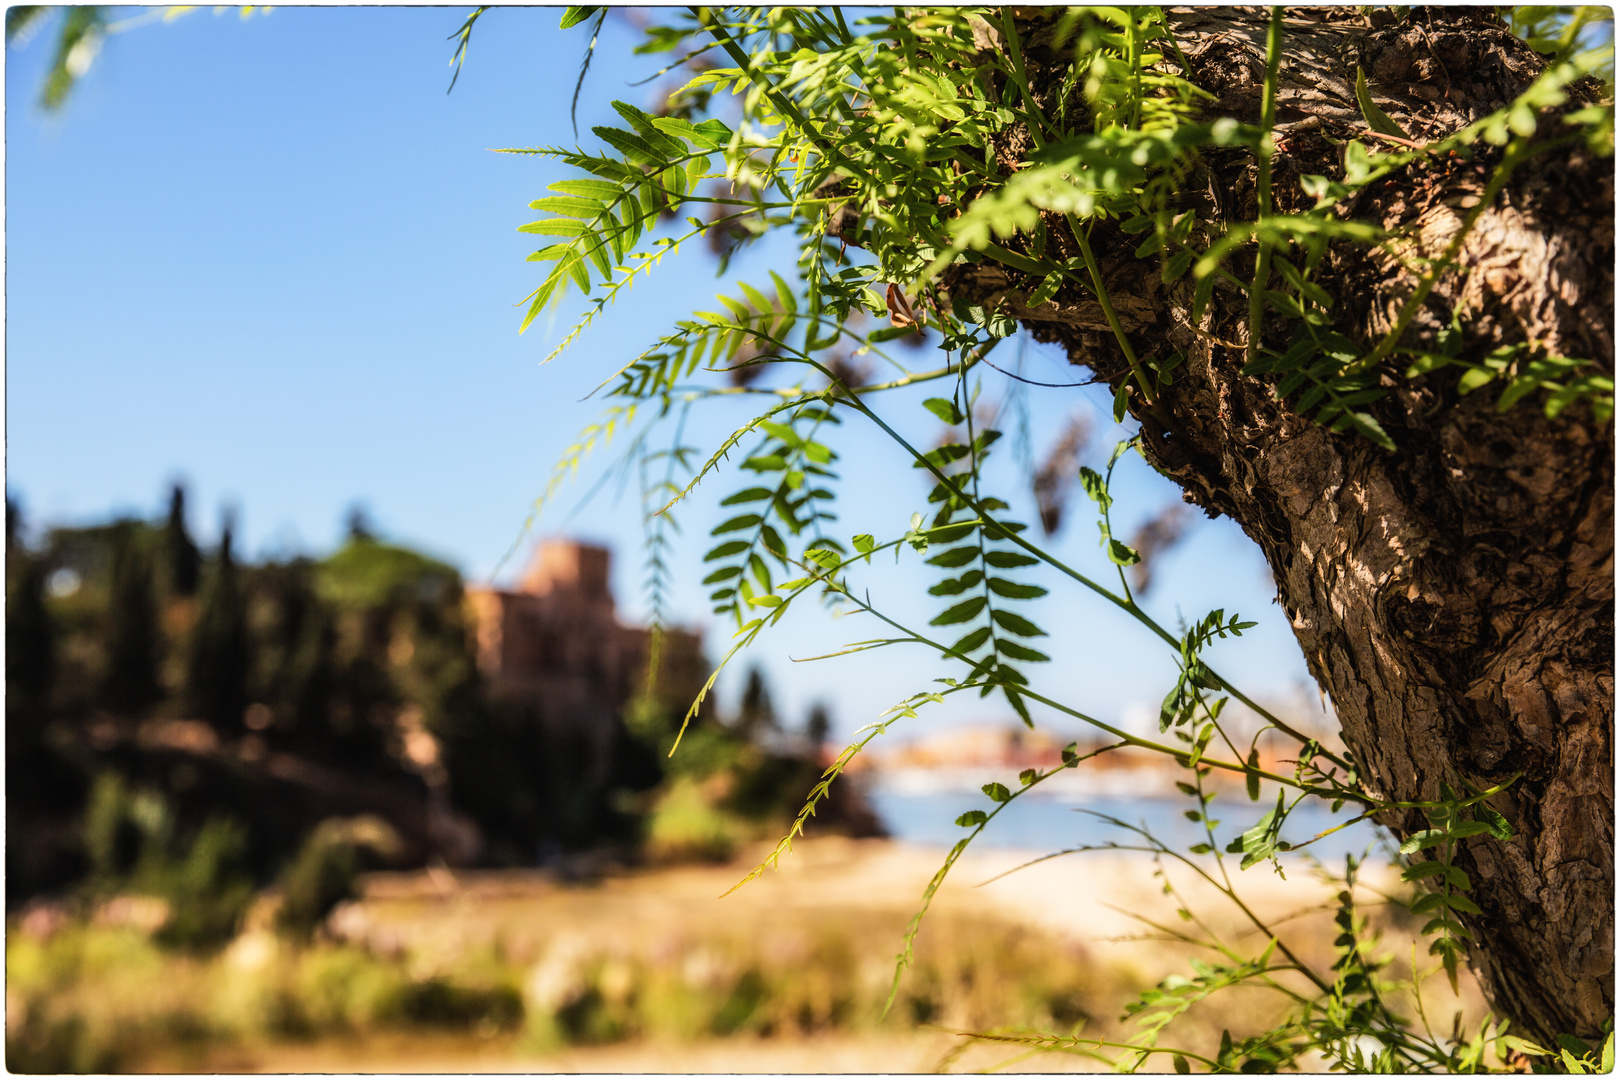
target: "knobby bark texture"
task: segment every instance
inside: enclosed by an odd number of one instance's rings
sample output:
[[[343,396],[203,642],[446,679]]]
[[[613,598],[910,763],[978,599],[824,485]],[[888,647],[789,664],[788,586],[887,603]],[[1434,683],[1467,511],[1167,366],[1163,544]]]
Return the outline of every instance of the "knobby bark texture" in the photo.
[[[1483,914],[1469,917],[1471,961],[1493,1005],[1529,1037],[1596,1036],[1613,1013],[1613,430],[1580,405],[1549,422],[1535,397],[1499,414],[1496,388],[1459,396],[1455,370],[1408,381],[1399,362],[1386,363],[1387,396],[1370,407],[1400,448],[1392,454],[1353,434],[1333,434],[1294,413],[1263,380],[1243,375],[1248,299],[1224,286],[1196,324],[1189,280],[1162,286],[1158,261],[1133,258],[1135,241],[1099,226],[1093,234],[1110,295],[1139,356],[1188,356],[1155,410],[1132,396],[1148,458],[1204,510],[1233,517],[1263,549],[1311,671],[1332,700],[1368,793],[1387,800],[1421,800],[1523,776],[1490,803],[1514,825],[1514,839],[1469,838],[1458,855]],[[1359,65],[1378,105],[1420,141],[1446,135],[1510,101],[1545,64],[1486,9],[1416,8],[1405,18],[1322,8],[1287,10],[1273,188],[1282,212],[1314,204],[1298,190],[1300,174],[1340,176],[1343,141],[1368,135],[1353,90]],[[1405,340],[1426,345],[1459,313],[1470,358],[1517,341],[1613,369],[1613,166],[1575,141],[1522,165],[1471,233],[1455,270],[1444,274]],[[1316,279],[1336,295],[1336,328],[1367,348],[1378,341],[1416,286],[1413,256],[1439,257],[1501,156],[1481,143],[1473,161],[1422,161],[1365,189],[1347,211],[1400,237],[1388,248],[1336,245]],[[1116,388],[1130,373],[1095,299],[1078,290],[1032,309],[1033,280],[983,262],[948,280],[953,295],[1007,306],[1027,327]],[[1204,8],[1170,13],[1194,81],[1217,97],[1205,114],[1260,119],[1267,11]],[[1215,223],[1254,217],[1255,164],[1247,151],[1208,153],[1184,203]],[[1057,88],[1067,56],[1052,44],[1053,12],[1018,8],[1033,82]],[[1413,810],[1381,819],[1402,836],[1427,826]],[[1284,345],[1289,328],[1268,322],[1261,333],[1268,345]],[[1013,139],[1003,160],[1010,170],[1024,149]],[[1067,235],[1061,219],[1050,220],[1049,237]]]

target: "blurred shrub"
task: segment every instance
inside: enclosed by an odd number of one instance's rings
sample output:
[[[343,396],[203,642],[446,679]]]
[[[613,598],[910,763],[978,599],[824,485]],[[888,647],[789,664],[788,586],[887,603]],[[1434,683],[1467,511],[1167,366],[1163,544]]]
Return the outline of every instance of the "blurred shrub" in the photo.
[[[673,778],[658,796],[647,825],[645,854],[654,862],[703,861],[723,861],[731,856],[739,842],[745,838],[743,824],[720,808],[715,783],[684,775]],[[727,779],[723,774],[715,778],[723,782]]]
[[[982,1030],[1009,1022],[1067,1029],[1090,1014],[1088,1004],[1118,990],[1116,976],[1087,964],[1080,949],[1055,943],[1046,934],[996,921],[942,918],[919,942],[916,960],[893,1011],[883,1016],[893,968],[884,926],[876,928],[829,919],[790,940],[750,936],[743,927],[730,936],[699,940],[672,954],[637,955],[615,945],[566,934],[552,941],[523,982],[527,1040],[534,1050],[639,1038],[685,1041],[709,1037],[803,1036],[826,1031],[932,1024]]]
[[[365,853],[386,859],[397,854],[401,846],[398,836],[386,822],[374,816],[363,816],[350,819],[336,818],[325,820],[311,833],[281,877],[281,900],[276,919],[278,928],[304,939],[308,939],[337,904],[356,895],[355,882]]]
[[[206,821],[195,837],[186,856],[179,861],[161,860],[142,877],[154,893],[170,902],[169,920],[158,931],[159,942],[189,948],[210,948],[223,943],[235,934],[240,918],[255,894],[251,878],[243,871],[246,831],[233,820],[215,817]]]
[[[8,1024],[6,1046],[6,1067],[11,1072],[27,1074],[98,1073],[119,1071],[122,1061],[117,1049],[87,1035],[83,1016],[53,1017],[47,1016],[14,1032]]]
[[[160,943],[190,949],[210,949],[231,939],[255,891],[246,863],[246,830],[236,821],[219,815],[207,818],[186,845],[176,837],[172,809],[163,794],[144,788],[131,788],[116,773],[99,775],[92,789],[84,820],[84,841],[91,871],[85,887],[92,897],[121,894],[161,899],[168,915],[149,928]]]
[[[159,1043],[172,1047],[208,1038],[214,1028],[205,1013],[197,1008],[196,977],[202,967],[190,959],[165,953],[143,931],[125,926],[104,926],[75,921],[43,940],[13,927],[7,935],[7,1067],[15,1072],[101,1072],[126,1070],[145,1049]]]
[[[8,1063],[14,1071],[195,1070],[207,1067],[209,1048],[320,1038],[357,1039],[380,1033],[437,1031],[516,1040],[535,1051],[644,1038],[670,1042],[722,1037],[761,1038],[881,1029],[908,1030],[921,1023],[969,1031],[1011,1024],[1067,1029],[1121,992],[1122,975],[1044,933],[974,914],[942,915],[925,928],[895,1008],[883,1015],[893,970],[892,944],[901,916],[854,919],[837,911],[805,915],[785,934],[753,915],[717,926],[684,925],[631,936],[579,931],[556,933],[520,960],[497,945],[446,949],[435,917],[407,933],[398,952],[383,955],[361,946],[320,941],[309,946],[261,927],[246,931],[227,949],[212,955],[166,952],[140,931],[72,916],[49,932],[26,931],[15,921],[8,935]]]
[[[351,946],[286,947],[265,932],[248,932],[230,949],[205,959],[165,951],[139,931],[79,920],[42,940],[13,926],[7,936],[7,1064],[12,1072],[91,1072],[192,1069],[210,1046],[329,1036],[354,1036],[389,1030],[446,1030],[491,1035],[518,1027],[524,1008],[514,970],[492,976],[483,970],[414,975],[408,957],[385,958]]]

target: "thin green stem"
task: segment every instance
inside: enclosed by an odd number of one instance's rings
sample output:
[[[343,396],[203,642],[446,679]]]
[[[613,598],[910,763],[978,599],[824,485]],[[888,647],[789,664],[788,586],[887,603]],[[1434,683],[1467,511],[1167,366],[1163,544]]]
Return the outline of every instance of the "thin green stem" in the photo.
[[[1003,9],[1001,17],[1001,28],[1006,38],[1010,77],[1018,88],[1028,110],[1026,126],[1037,151],[1045,148],[1045,142],[1040,131],[1040,121],[1042,114],[1035,101],[1025,74],[1021,44],[1011,9]]]
[[[1131,597],[1121,598],[1008,529],[1000,528],[978,499],[965,493],[957,483],[923,455],[854,394],[848,392],[830,371],[804,352],[769,335],[749,331],[778,346],[782,351],[797,354],[798,360],[816,368],[848,396],[839,397],[875,423],[919,462],[998,533],[1127,612],[1179,652],[1182,643],[1156,622]],[[1211,669],[1212,673],[1233,696],[1281,731],[1302,743],[1313,742],[1231,685]],[[999,343],[999,339],[986,343],[959,362],[962,370],[984,358]],[[1322,749],[1321,755],[1342,766],[1348,763]],[[668,505],[680,501],[701,479],[701,473],[685,491]],[[767,417],[792,406],[791,400],[770,410]],[[1352,797],[1370,803],[1365,797],[1334,794],[1334,798]],[[1077,717],[1105,726],[1079,713],[1072,713]],[[1247,766],[1234,766],[1237,771],[1250,772]],[[1321,795],[1321,789],[1301,788]],[[821,395],[806,395],[805,401]],[[1284,780],[1290,786],[1299,786],[1292,781]],[[1269,774],[1261,773],[1269,778],[1282,779]]]
[[[1185,763],[1190,760],[1190,752],[1142,738],[1120,729],[1024,686],[1019,686],[1017,693],[1099,729],[1130,745],[1167,755]],[[1366,796],[1347,791],[1312,787],[1292,778],[1254,768],[1242,763],[1227,762],[1212,758],[1199,758],[1199,764],[1245,775],[1256,775],[1304,793],[1337,800],[1351,800],[1370,804],[1374,801]],[[891,618],[857,596],[844,585],[829,577],[821,579],[829,589],[844,597],[862,610],[907,636],[908,640],[921,644],[973,667],[975,661],[950,647],[926,637]]]
[[[1277,943],[1278,950],[1304,975],[1324,993],[1330,992],[1330,987],[1314,971],[1295,955],[1267,924],[1256,915],[1229,884],[1225,885],[1213,878],[1201,866],[1179,853],[1165,846],[1142,830],[1131,826],[1127,826],[1159,846],[1159,850],[1189,867],[1209,884],[1225,895],[1261,933]]]
[[[1257,148],[1257,218],[1263,220],[1272,214],[1272,159],[1274,152],[1272,133],[1275,123],[1278,80],[1283,33],[1283,6],[1275,6],[1272,10],[1267,39],[1267,52],[1261,125],[1265,133]],[[1272,244],[1262,235],[1256,257],[1254,277],[1249,293],[1248,338],[1246,356],[1247,362],[1252,363],[1257,359],[1260,346],[1265,304],[1265,288],[1268,279]]]
[[[990,632],[989,644],[992,656],[1000,657],[1001,647],[995,619],[995,599],[990,588],[990,566],[986,557],[985,531],[979,528],[976,532],[979,568],[982,575],[980,586],[982,595],[985,600],[985,620]],[[980,463],[976,447],[973,412],[973,401],[969,393],[967,378],[967,369],[964,362],[958,382],[963,404],[964,423],[966,427],[969,451],[969,477],[973,491],[974,503],[978,503],[980,499],[979,472]]]
[[[1077,766],[1083,761],[1106,752],[1117,747],[1106,746],[1037,774],[1035,778],[1016,791],[1012,791],[979,821],[973,831],[954,845],[943,864],[926,887],[919,910],[914,914],[907,927],[902,950],[897,959],[896,969],[889,995],[883,1010],[885,1017],[895,1001],[903,974],[910,961],[914,941],[935,894],[967,847],[986,829],[999,813],[1019,797],[1052,776]]]
[[[1140,130],[1143,99],[1142,88],[1141,41],[1139,29],[1134,11],[1126,8],[1126,34],[1128,45],[1127,64],[1131,72],[1132,84],[1132,113],[1131,130]]]
[[[1179,653],[1182,642],[1153,619],[1132,600],[1123,599],[1011,530],[1000,527],[986,509],[960,489],[957,485],[862,401],[851,398],[848,402],[878,426],[985,520],[988,525],[1010,541],[1121,609],[1149,629]],[[1302,743],[1314,741],[1283,721],[1235,687],[1211,667],[1211,672],[1231,695],[1282,732]],[[1345,768],[1349,764],[1329,751],[1318,749],[1322,756]],[[1372,802],[1364,797],[1353,796],[1364,802]],[[987,354],[993,343],[981,351]],[[814,360],[809,361],[825,372]]]
[[[1136,605],[1125,574],[1125,567],[1115,562],[1116,568],[1126,602],[1134,608]],[[1113,540],[1111,517],[1112,497],[1105,497],[1101,504],[1104,526],[1107,531],[1109,540]],[[1118,451],[1110,460],[1104,478],[1103,486],[1105,493],[1109,490],[1114,469],[1120,456]]]
[[[766,95],[782,116],[792,121],[804,135],[807,141],[826,159],[846,167],[854,173],[865,176],[866,172],[831,145],[826,143],[798,108],[788,99],[761,73],[756,70],[747,53],[743,51],[721,22],[711,17],[707,18],[705,10],[694,8],[693,13],[705,21],[705,29],[720,42],[721,46],[749,79]]]
[[[1076,215],[1071,213],[1065,216],[1072,233],[1080,249],[1096,295],[1111,329],[1127,360],[1148,405],[1153,405],[1157,399],[1154,390],[1141,365],[1112,305],[1099,268],[1089,243],[1086,230],[1082,228]]]

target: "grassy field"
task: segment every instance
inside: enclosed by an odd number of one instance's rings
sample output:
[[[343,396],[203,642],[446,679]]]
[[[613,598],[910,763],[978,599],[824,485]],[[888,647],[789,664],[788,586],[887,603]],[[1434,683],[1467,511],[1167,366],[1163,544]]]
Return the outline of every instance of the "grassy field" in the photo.
[[[197,957],[160,950],[151,941],[137,903],[66,918],[35,913],[13,921],[7,940],[7,1056],[13,1071],[666,1072],[899,1072],[983,1068],[1014,1057],[1015,1047],[967,1043],[957,1032],[1032,1029],[1117,1037],[1130,1032],[1118,1018],[1123,1002],[1165,976],[1186,970],[1186,946],[1141,938],[1143,917],[1174,925],[1178,905],[1145,859],[1121,852],[1068,857],[981,884],[1021,862],[1016,853],[990,852],[964,857],[934,902],[891,1010],[884,1012],[904,929],[943,853],[889,842],[825,839],[801,843],[779,870],[722,898],[750,863],[624,871],[572,885],[532,872],[383,874],[366,879],[363,898],[340,907],[314,942],[300,946],[277,936],[256,916],[223,952]],[[1244,876],[1245,895],[1263,919],[1304,911],[1284,924],[1284,936],[1312,961],[1330,960],[1330,890],[1300,869],[1286,883],[1259,867]],[[1277,996],[1243,989],[1192,1011],[1176,1041],[1212,1044],[1223,1027],[1252,1031],[1279,1007]],[[1237,942],[1244,929],[1207,889],[1182,892],[1182,900]],[[1056,1054],[1018,1064],[1018,1071],[1097,1070],[1095,1060]],[[1478,994],[1466,985],[1463,999],[1431,1003],[1449,1026],[1453,1008],[1478,1016]],[[1391,950],[1405,958],[1397,927],[1391,927]]]

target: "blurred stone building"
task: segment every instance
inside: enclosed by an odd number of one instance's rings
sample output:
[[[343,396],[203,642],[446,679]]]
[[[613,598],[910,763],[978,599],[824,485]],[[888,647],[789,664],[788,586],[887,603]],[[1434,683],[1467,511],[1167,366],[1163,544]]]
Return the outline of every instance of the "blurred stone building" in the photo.
[[[645,696],[652,630],[620,624],[609,584],[611,554],[606,548],[558,539],[541,543],[516,590],[470,588],[465,591],[476,635],[477,661],[493,705],[530,714],[555,739],[586,748],[590,780],[603,781],[611,762],[616,734],[630,704]],[[671,627],[661,633],[654,700],[680,717],[709,675],[698,635]]]

